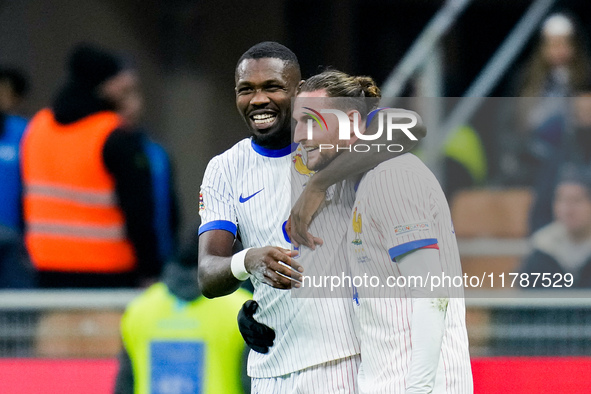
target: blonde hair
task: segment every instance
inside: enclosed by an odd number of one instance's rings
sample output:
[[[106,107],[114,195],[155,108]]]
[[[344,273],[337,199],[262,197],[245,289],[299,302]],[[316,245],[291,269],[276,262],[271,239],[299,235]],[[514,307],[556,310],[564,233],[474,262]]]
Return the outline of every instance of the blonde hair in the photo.
[[[302,84],[298,93],[325,90],[328,97],[343,98],[349,98],[352,100],[346,100],[346,107],[358,110],[364,119],[370,111],[376,108],[381,96],[380,90],[374,80],[368,76],[353,76],[337,70],[327,70],[308,79]]]
[[[337,70],[327,70],[310,78],[304,82],[300,89],[300,92],[310,92],[325,89],[329,97],[372,97],[377,98],[381,97],[381,92],[373,79],[368,76],[353,76]]]

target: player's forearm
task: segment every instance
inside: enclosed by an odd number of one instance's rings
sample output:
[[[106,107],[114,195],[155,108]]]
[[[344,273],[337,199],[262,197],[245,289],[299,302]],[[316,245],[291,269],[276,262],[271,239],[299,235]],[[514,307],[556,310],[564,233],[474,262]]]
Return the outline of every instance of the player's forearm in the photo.
[[[423,281],[415,281],[411,289],[413,311],[411,321],[411,330],[412,352],[408,378],[406,379],[407,385],[406,394],[431,393],[434,385],[439,363],[443,337],[445,330],[445,318],[448,304],[447,289],[440,288],[431,289],[426,281],[429,276],[441,276],[442,272],[438,249],[418,249],[396,258],[396,262],[401,275],[407,278],[416,277],[422,277]]]
[[[223,296],[230,294],[237,290],[241,283],[232,273],[231,268],[231,257],[223,257],[209,255],[199,258],[199,263],[198,276],[200,289],[205,297],[212,298]]]
[[[418,140],[411,140],[403,131],[392,132],[392,139],[388,140],[387,133],[384,131],[378,139],[371,141],[358,140],[351,148],[351,151],[346,150],[339,155],[322,170],[315,174],[311,179],[307,187],[311,187],[321,190],[325,190],[332,185],[343,180],[356,175],[362,174],[372,169],[383,162],[408,152],[416,146],[419,140],[423,138],[426,134],[426,129],[420,117],[417,113],[412,112],[417,118],[417,125],[411,128],[410,131]],[[355,151],[355,145],[364,144],[363,150]],[[368,134],[375,133],[369,128]],[[369,151],[364,151],[369,146]],[[378,123],[372,121],[372,125]]]
[[[445,315],[447,307],[447,303],[445,299],[433,298],[419,298],[413,300],[413,313],[411,323],[412,353],[408,379],[406,379],[407,383],[406,394],[431,393],[435,383],[440,357],[442,342],[445,329]]]

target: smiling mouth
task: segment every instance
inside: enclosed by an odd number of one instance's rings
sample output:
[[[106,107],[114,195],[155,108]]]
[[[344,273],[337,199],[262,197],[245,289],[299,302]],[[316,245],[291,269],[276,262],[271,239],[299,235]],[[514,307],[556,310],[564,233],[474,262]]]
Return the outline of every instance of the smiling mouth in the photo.
[[[277,120],[277,114],[265,113],[263,114],[259,114],[253,115],[250,117],[253,122],[257,127],[261,126],[262,127],[270,125],[275,122],[276,118]]]
[[[318,149],[320,147],[316,146],[304,146],[303,149],[308,153],[309,153]]]

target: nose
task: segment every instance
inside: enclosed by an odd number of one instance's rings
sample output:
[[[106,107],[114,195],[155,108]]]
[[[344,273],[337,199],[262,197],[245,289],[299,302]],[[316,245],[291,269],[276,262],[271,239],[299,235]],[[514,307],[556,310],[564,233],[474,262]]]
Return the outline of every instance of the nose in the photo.
[[[262,106],[268,104],[270,101],[269,97],[266,95],[262,89],[256,89],[253,96],[250,101],[251,106]]]

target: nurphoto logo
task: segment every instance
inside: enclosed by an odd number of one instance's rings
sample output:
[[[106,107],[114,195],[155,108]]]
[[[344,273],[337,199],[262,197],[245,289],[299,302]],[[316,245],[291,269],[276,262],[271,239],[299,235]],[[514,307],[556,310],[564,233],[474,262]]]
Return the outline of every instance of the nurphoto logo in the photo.
[[[307,136],[308,140],[313,140],[314,134],[314,124],[317,124],[321,131],[326,131],[328,127],[326,120],[323,115],[330,114],[336,116],[338,123],[339,140],[349,140],[351,137],[351,127],[353,127],[353,133],[359,140],[366,141],[374,141],[380,138],[385,130],[387,140],[391,142],[394,131],[399,130],[403,132],[409,139],[417,141],[417,138],[411,133],[410,129],[417,125],[418,121],[416,115],[409,111],[402,111],[385,107],[375,109],[368,114],[366,122],[367,129],[373,120],[377,117],[377,130],[367,134],[360,132],[360,122],[364,121],[360,117],[358,112],[354,112],[352,121],[344,111],[336,109],[322,109],[316,110],[310,107],[302,107],[310,112],[304,113],[310,117],[307,121]],[[362,144],[357,143],[352,147],[355,152],[365,152],[370,151],[371,146],[377,146],[378,152],[382,146],[392,152],[398,152],[403,150],[402,146],[398,144]],[[319,151],[331,149],[335,149],[334,144],[319,144]],[[342,147],[336,146],[337,150],[351,150],[351,147]]]

